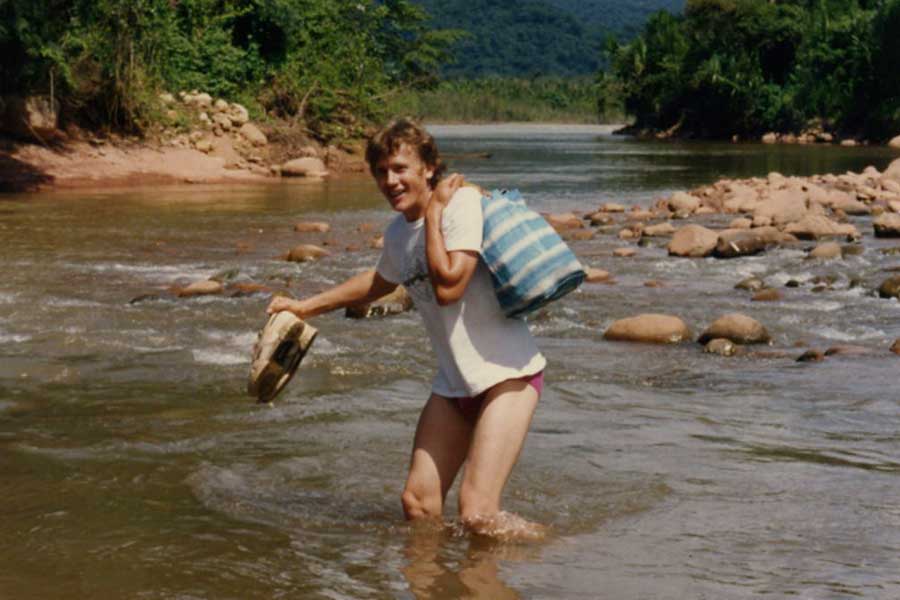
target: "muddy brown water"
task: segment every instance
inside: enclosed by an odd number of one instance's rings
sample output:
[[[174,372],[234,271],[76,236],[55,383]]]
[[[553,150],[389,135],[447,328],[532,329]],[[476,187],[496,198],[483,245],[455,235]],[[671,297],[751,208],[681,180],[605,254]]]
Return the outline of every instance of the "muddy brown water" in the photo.
[[[433,362],[416,314],[353,322],[336,313],[314,320],[321,333],[299,373],[273,407],[257,407],[244,392],[251,344],[263,322],[267,295],[128,301],[218,273],[303,294],[321,289],[375,263],[362,223],[384,224],[392,215],[368,179],[252,187],[181,187],[0,196],[0,532],[0,598],[26,599],[81,598],[197,599],[202,598],[806,598],[900,598],[900,361],[886,350],[900,334],[900,303],[871,293],[897,259],[878,250],[898,244],[872,238],[869,218],[853,218],[865,235],[862,253],[837,262],[810,263],[799,247],[731,261],[668,259],[660,239],[630,259],[612,259],[613,235],[572,244],[587,264],[612,271],[616,285],[587,285],[533,320],[533,329],[549,362],[545,390],[523,455],[508,486],[506,508],[552,527],[552,537],[543,544],[492,543],[467,537],[454,526],[452,492],[444,531],[414,529],[403,522],[398,500],[415,422],[427,392]],[[636,142],[592,127],[434,127],[444,151],[463,156],[452,165],[485,187],[517,187],[540,210],[587,210],[607,201],[645,205],[663,194],[731,176],[859,171],[871,164],[882,170],[894,156],[884,149]],[[614,319],[645,311],[680,315],[697,334],[718,315],[738,310],[765,323],[785,357],[724,358],[703,354],[698,344],[658,347],[605,342],[601,333]],[[872,355],[831,357],[820,363],[794,363],[797,341],[819,349],[846,342],[872,349]],[[748,275],[759,275],[784,292],[781,302],[755,303],[732,286]],[[316,263],[288,264],[277,257],[296,243],[325,241],[335,254]],[[301,219],[330,221],[333,233],[294,234],[292,224]],[[831,289],[813,291],[818,276],[833,276]],[[709,216],[702,223],[723,224],[726,216]]]

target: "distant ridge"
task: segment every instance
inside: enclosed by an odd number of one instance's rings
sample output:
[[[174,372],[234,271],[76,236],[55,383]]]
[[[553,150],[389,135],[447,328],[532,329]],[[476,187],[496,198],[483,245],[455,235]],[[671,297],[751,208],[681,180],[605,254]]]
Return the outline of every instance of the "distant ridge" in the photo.
[[[455,49],[456,63],[445,68],[444,76],[469,78],[495,75],[527,77],[539,75],[560,76],[590,75],[596,72],[601,63],[604,39],[610,34],[626,41],[640,31],[649,15],[660,10],[678,13],[683,11],[685,0],[526,0],[514,3],[507,0],[414,0],[431,14],[434,27],[466,30],[472,35],[459,43]]]

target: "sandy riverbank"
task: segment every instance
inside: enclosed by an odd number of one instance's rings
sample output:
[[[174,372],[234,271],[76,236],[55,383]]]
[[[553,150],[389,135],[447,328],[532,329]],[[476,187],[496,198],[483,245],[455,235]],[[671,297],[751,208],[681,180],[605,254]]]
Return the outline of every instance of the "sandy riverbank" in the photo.
[[[208,154],[195,149],[122,140],[113,142],[93,143],[82,141],[68,142],[52,146],[7,142],[0,144],[0,192],[20,192],[40,190],[163,184],[214,184],[275,183],[281,181],[280,177],[272,172],[270,165],[235,160],[227,151],[213,151]],[[329,176],[341,176],[362,171],[364,167],[361,158],[346,154],[329,165]]]

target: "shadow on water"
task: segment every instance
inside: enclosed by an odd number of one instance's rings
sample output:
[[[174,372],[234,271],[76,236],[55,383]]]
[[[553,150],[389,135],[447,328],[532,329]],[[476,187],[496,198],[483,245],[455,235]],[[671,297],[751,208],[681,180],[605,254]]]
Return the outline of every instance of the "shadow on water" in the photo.
[[[14,158],[10,154],[14,146],[9,142],[0,142],[0,193],[17,193],[33,191],[46,184],[52,183],[53,177],[30,165]]]

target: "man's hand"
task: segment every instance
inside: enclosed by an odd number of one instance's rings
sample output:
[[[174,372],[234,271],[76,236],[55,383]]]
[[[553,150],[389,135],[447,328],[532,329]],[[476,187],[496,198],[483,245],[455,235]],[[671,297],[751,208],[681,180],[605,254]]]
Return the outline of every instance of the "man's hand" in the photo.
[[[454,194],[465,184],[464,178],[461,174],[455,173],[441,180],[433,192],[430,204],[437,204],[441,208],[445,208],[449,203]]]
[[[306,317],[304,302],[295,300],[282,296],[274,296],[266,310],[267,314],[273,314],[284,311],[288,311],[293,313],[301,319]]]

